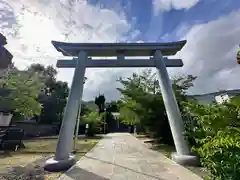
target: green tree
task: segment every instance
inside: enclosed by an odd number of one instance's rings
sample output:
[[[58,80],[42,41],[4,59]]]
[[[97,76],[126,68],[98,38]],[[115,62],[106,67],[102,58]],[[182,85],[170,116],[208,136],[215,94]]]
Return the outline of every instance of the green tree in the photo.
[[[162,141],[168,144],[173,144],[173,141],[170,129],[168,120],[166,115],[165,108],[162,97],[158,81],[157,75],[150,70],[148,68],[139,74],[133,73],[131,77],[125,78],[120,78],[119,81],[123,87],[117,89],[122,94],[122,103],[120,107],[120,116],[122,121],[126,124],[137,124],[140,128],[149,133],[153,136],[162,139]],[[178,78],[174,78],[173,83],[173,89],[175,92],[178,102],[186,100],[186,92],[189,88],[193,86],[193,81],[197,78],[189,75],[190,76],[183,76]]]
[[[42,77],[37,74],[38,73],[26,71],[21,71],[14,67],[0,80],[0,87],[3,91],[4,89],[9,91],[8,95],[0,96],[2,105],[0,106],[3,106],[8,109],[12,109],[15,113],[18,113],[26,117],[30,117],[36,114],[40,114],[42,106],[41,105],[37,100],[37,98],[41,92],[44,88],[44,83]]]
[[[104,114],[99,115],[98,112],[96,112],[92,111],[85,115],[86,116],[80,117],[82,118],[82,122],[80,123],[88,124],[89,126],[87,134],[89,136],[94,136],[96,133],[101,131],[102,125],[103,121],[102,123],[103,116]]]
[[[166,129],[170,127],[164,126],[165,131],[161,131],[161,127],[163,127],[162,123],[167,123],[165,115],[165,110],[160,91],[160,89],[157,82],[158,82],[156,75],[149,70],[146,70],[139,74],[134,73],[131,77],[125,78],[126,79],[120,78],[119,81],[123,87],[118,89],[122,96],[122,103],[120,107],[120,116],[123,123],[128,124],[137,124],[138,128],[143,130],[155,137],[161,137],[165,136],[164,134],[168,131],[170,139],[166,140],[167,138],[164,140],[171,142],[171,131]]]
[[[117,101],[110,101],[112,102],[108,103],[106,110],[108,112],[119,112],[119,105]]]
[[[136,107],[137,105],[136,101],[129,99],[128,99],[126,103],[122,106],[121,105],[120,112],[120,119],[123,124],[130,125],[137,125],[139,123],[139,119],[140,119],[137,113],[136,114],[137,109]]]
[[[186,133],[187,138],[193,139],[196,141],[193,145],[192,150],[199,155],[202,164],[211,174],[211,179],[222,180],[228,179],[235,180],[240,179],[240,115],[239,117],[240,111],[239,100],[236,96],[236,100],[234,97],[229,103],[220,104],[200,105],[194,101],[184,102],[184,111],[189,115],[190,119],[189,123],[187,124]]]
[[[58,81],[56,79],[57,71],[54,67],[50,66],[44,67],[43,65],[39,64],[32,64],[28,69],[29,72],[33,72],[37,73],[43,77],[44,79],[45,87],[43,92],[39,95],[38,100],[40,102],[43,104],[43,108],[41,112],[40,119],[39,123],[43,123],[50,124],[55,123],[60,124],[62,119],[64,108],[66,105],[68,95],[69,91],[68,85],[66,82]]]
[[[173,89],[174,92],[176,97],[178,100],[179,101],[186,101],[187,99],[187,91],[192,87],[193,87],[194,84],[193,84],[197,77],[192,75],[181,75],[183,76],[174,77],[172,81],[173,81],[172,85]]]
[[[42,102],[44,107],[41,114],[41,118],[40,123],[45,123],[49,124],[54,123],[60,123],[62,119],[64,109],[66,105],[67,101],[68,93],[69,89],[67,83],[65,82],[60,81],[56,81],[54,85],[53,83],[51,89],[52,87],[51,93],[47,94],[44,94],[42,99],[40,99],[40,102]]]
[[[103,113],[105,110],[105,100],[106,100],[104,95],[102,94],[99,95],[99,96],[95,98],[95,103],[98,107],[98,110],[99,114]]]
[[[86,115],[91,112],[91,110],[86,104],[82,103],[81,106],[81,111],[80,115],[82,116]]]

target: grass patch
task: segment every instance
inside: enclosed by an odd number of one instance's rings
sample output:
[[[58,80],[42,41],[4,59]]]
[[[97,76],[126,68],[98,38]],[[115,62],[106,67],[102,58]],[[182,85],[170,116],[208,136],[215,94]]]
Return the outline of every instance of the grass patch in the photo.
[[[160,143],[153,143],[151,149],[152,149],[161,153],[170,159],[171,159],[171,155],[174,151],[175,153],[175,147],[168,145]]]
[[[57,143],[58,137],[46,137],[28,140],[23,141],[25,147],[16,152],[6,152],[0,151],[0,159],[1,157],[0,166],[0,179],[8,180],[19,179],[19,178],[23,179],[32,179],[30,180],[39,179],[44,180],[57,179],[63,172],[51,173],[44,170],[43,167],[45,162],[49,157],[53,156],[56,150]],[[78,160],[86,153],[95,146],[97,142],[101,139],[101,135],[96,137],[88,138],[84,137],[80,137],[76,144],[75,148],[76,152],[76,159]]]
[[[19,151],[21,153],[54,153],[56,150],[57,143],[57,139],[40,139],[36,140],[24,141],[25,148]],[[76,142],[76,147],[77,153],[85,153],[95,145],[97,141],[96,140],[88,139],[81,139]]]

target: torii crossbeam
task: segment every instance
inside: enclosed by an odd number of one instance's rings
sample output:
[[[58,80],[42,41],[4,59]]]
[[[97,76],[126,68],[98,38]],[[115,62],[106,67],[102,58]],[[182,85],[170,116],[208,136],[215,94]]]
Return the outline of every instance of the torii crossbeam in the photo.
[[[183,48],[187,41],[172,42],[170,43],[70,43],[51,41],[55,48],[65,56],[70,56],[74,58],[67,60],[58,60],[57,67],[62,68],[75,68],[72,84],[64,114],[58,141],[56,152],[54,157],[46,161],[45,168],[52,171],[67,169],[75,163],[74,155],[71,154],[74,131],[79,105],[81,105],[85,72],[86,68],[109,67],[113,68],[118,67],[156,67],[159,74],[159,82],[171,130],[177,152],[171,156],[179,164],[191,164],[196,162],[196,157],[190,155],[189,147],[183,135],[184,126],[177,102],[173,92],[166,67],[182,67],[183,63],[181,59],[169,59],[163,56],[174,55]],[[116,57],[111,59],[94,59],[100,57]],[[145,59],[139,58],[129,58],[132,57],[137,57],[139,56],[146,57]]]

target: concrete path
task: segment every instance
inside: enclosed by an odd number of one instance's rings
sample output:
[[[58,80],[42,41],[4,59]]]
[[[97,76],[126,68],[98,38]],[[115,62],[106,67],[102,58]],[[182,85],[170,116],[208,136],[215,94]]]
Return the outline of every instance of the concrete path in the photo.
[[[199,177],[188,170],[170,160],[163,155],[158,152],[151,150],[144,144],[133,136],[129,134],[123,133],[115,133],[113,134],[109,134],[96,145],[93,149],[77,162],[77,164],[69,170],[69,171],[59,178],[59,180],[192,180],[203,180]]]

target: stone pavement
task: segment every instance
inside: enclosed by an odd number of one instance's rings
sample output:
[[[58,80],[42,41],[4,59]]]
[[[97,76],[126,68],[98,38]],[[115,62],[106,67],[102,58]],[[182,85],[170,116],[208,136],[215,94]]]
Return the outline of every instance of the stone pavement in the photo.
[[[59,178],[59,180],[201,180],[203,179],[183,167],[175,163],[160,153],[149,149],[144,143],[137,139],[133,136],[127,133],[113,133],[107,135],[88,153],[77,162],[75,166]]]

